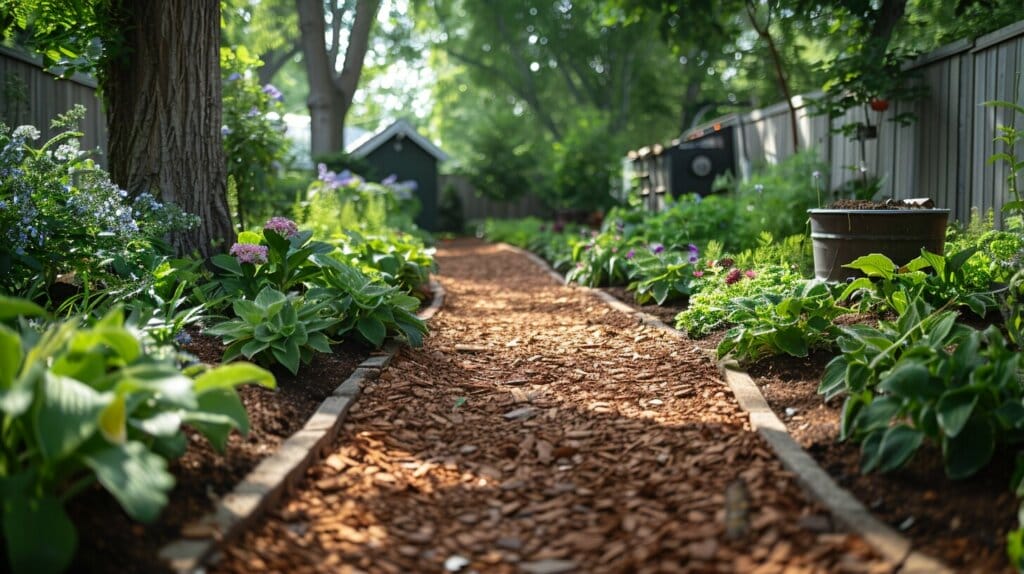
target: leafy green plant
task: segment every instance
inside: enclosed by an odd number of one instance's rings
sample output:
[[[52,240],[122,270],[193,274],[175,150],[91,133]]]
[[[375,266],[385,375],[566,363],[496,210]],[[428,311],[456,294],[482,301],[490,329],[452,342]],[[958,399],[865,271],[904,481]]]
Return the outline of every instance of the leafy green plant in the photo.
[[[913,298],[921,293],[933,306],[948,303],[958,306],[966,306],[979,316],[984,316],[987,309],[995,307],[995,300],[991,295],[975,291],[965,275],[965,264],[976,252],[978,248],[971,248],[946,257],[922,249],[922,254],[902,267],[897,267],[893,261],[884,255],[875,253],[863,256],[844,266],[861,272],[867,277],[854,280],[846,289],[843,299],[862,289],[872,293],[876,301],[882,302],[897,313],[902,313]],[[934,272],[929,274],[922,271],[929,268]],[[877,279],[877,284],[871,281]]]
[[[328,303],[321,301],[314,301],[295,294],[286,295],[267,285],[251,300],[239,298],[231,304],[236,318],[222,322],[208,329],[206,333],[221,337],[227,346],[222,360],[227,363],[241,355],[265,365],[280,363],[293,374],[297,373],[300,363],[309,364],[314,352],[331,353],[330,341],[324,333],[340,321],[335,318],[327,318],[323,316],[328,309]]]
[[[204,319],[205,304],[193,304],[185,293],[187,283],[181,282],[172,295],[165,299],[158,294],[155,288],[151,288],[145,292],[145,297],[139,296],[125,303],[125,307],[129,314],[126,322],[145,333],[158,345],[171,345],[187,326],[193,325]]]
[[[59,572],[69,567],[77,541],[75,529],[64,510],[65,502],[98,481],[133,519],[149,522],[157,518],[175,481],[167,469],[166,459],[183,455],[187,442],[180,425],[187,424],[204,435],[217,450],[223,451],[230,431],[248,432],[247,414],[234,388],[252,382],[272,389],[276,384],[271,374],[251,364],[236,364],[208,370],[200,365],[181,371],[173,361],[146,354],[135,332],[124,326],[123,313],[115,308],[92,326],[79,326],[77,321],[30,323],[29,318],[45,316],[41,308],[25,300],[0,297],[0,421],[4,430],[0,438],[0,503],[3,507],[3,528],[8,559],[14,572]]]
[[[767,355],[787,354],[798,357],[807,356],[811,349],[830,346],[839,332],[833,324],[833,319],[850,311],[837,303],[836,289],[823,282],[811,280],[798,285],[790,292],[784,296],[768,293],[746,298],[733,299],[726,305],[727,321],[736,325],[728,331],[716,351],[720,358],[730,354],[741,360],[754,360]]]
[[[238,242],[232,246],[230,254],[220,254],[212,257],[211,262],[223,272],[211,284],[214,290],[228,296],[241,295],[251,299],[268,286],[284,293],[302,288],[303,283],[320,274],[320,268],[311,257],[316,254],[326,254],[334,250],[334,246],[324,242],[311,240],[313,233],[309,231],[299,231],[292,221],[282,218],[272,218],[260,233],[246,232],[239,234]]]
[[[437,270],[433,256],[434,250],[426,247],[420,239],[412,235],[400,232],[371,236],[366,236],[354,231],[350,231],[343,237],[332,241],[338,248],[342,257],[365,272],[379,277],[388,284],[400,288],[403,292],[416,296],[423,296],[423,287],[430,281],[430,273]]]
[[[1005,203],[1002,208],[1003,213],[1015,214],[1019,217],[1024,217],[1024,198],[1019,187],[1020,174],[1024,166],[1024,160],[1018,159],[1016,155],[1016,148],[1024,136],[1015,126],[1017,114],[1024,114],[1024,106],[1009,101],[987,101],[982,104],[988,107],[1007,109],[1010,119],[1009,125],[997,125],[998,134],[993,140],[1002,143],[1005,151],[994,154],[988,160],[989,164],[1000,162],[1004,163],[1007,167],[1006,181],[1011,200]]]
[[[575,264],[566,274],[566,280],[590,287],[625,284],[631,272],[631,249],[620,236],[609,233],[602,233],[591,238],[579,240],[572,247],[572,258]],[[651,245],[651,252],[661,253],[665,247],[660,245]]]
[[[419,306],[419,300],[403,293],[396,287],[377,282],[360,271],[329,256],[318,256],[323,272],[320,285],[311,289],[307,294],[308,298],[326,306],[328,315],[339,319],[331,326],[332,336],[341,337],[352,333],[373,346],[380,347],[389,333],[402,336],[413,346],[421,346],[423,337],[428,332],[425,323],[414,314]]]
[[[731,283],[726,283],[719,275],[708,272],[720,267],[702,269],[703,276],[693,284],[694,294],[690,297],[687,309],[676,316],[676,328],[686,331],[691,338],[701,338],[728,324],[728,304],[732,299],[756,296],[760,294],[784,295],[803,281],[803,276],[786,266],[769,265],[755,269],[754,278],[747,278]]]
[[[697,246],[691,245],[690,250],[685,254],[677,252],[655,254],[643,251],[635,254],[634,267],[630,272],[631,282],[628,289],[634,292],[636,303],[643,304],[653,301],[660,305],[685,298],[692,292],[691,284],[695,267],[699,262]]]
[[[935,310],[920,298],[911,301],[896,322],[881,322],[878,328],[861,325],[843,327],[838,342],[843,354],[836,357],[827,367],[818,392],[830,397],[846,393],[841,425],[841,437],[862,443],[862,471],[891,471],[904,465],[927,438],[941,447],[947,475],[955,479],[969,477],[987,464],[999,443],[1020,441],[1024,427],[1024,389],[1020,384],[1022,355],[1007,343],[997,326],[981,331],[956,323],[956,312],[943,309]]]

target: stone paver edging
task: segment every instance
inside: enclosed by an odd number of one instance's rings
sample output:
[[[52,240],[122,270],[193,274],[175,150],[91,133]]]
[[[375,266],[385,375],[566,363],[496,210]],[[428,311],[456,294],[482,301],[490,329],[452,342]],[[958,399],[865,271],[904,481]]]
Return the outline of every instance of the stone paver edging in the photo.
[[[183,574],[203,572],[203,563],[213,556],[220,544],[236,537],[278,500],[302,475],[309,466],[320,459],[336,438],[351,406],[358,397],[364,384],[377,378],[403,346],[400,342],[389,341],[380,352],[366,359],[322,403],[302,428],[283,442],[275,453],[262,461],[230,492],[216,503],[213,511],[182,529],[182,538],[166,545],[159,552],[159,557],[175,571]],[[431,319],[442,307],[446,292],[439,282],[433,281],[431,285],[434,296],[429,306],[417,314],[424,321]]]
[[[772,410],[754,382],[734,361],[718,361],[717,367],[743,410],[749,414],[751,425],[769,444],[785,467],[796,475],[798,482],[840,522],[850,531],[859,535],[882,557],[898,566],[895,571],[906,574],[943,574],[954,572],[936,559],[913,549],[910,541],[896,530],[876,518],[848,491],[839,486],[792,437],[784,424]],[[687,340],[684,334],[651,315],[638,311],[603,290],[578,286],[606,303],[615,310],[634,316],[643,324],[671,333],[679,338]],[[564,284],[566,279],[541,258],[531,252],[506,244],[501,244],[502,248],[521,254],[542,268],[557,282]]]

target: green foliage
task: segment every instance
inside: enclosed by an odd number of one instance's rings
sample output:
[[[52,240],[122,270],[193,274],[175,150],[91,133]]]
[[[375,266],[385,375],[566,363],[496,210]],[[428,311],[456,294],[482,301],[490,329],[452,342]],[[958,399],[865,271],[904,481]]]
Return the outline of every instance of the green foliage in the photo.
[[[324,317],[327,306],[327,302],[317,302],[295,294],[286,295],[267,285],[252,299],[235,299],[232,306],[236,318],[218,324],[208,329],[207,333],[221,337],[227,346],[222,360],[227,363],[241,355],[265,365],[279,363],[289,370],[293,375],[297,373],[300,363],[309,364],[314,352],[331,353],[330,341],[323,332],[338,324],[338,319]]]
[[[348,230],[368,234],[383,234],[390,229],[412,233],[421,233],[413,221],[420,209],[419,202],[414,193],[416,186],[415,181],[397,182],[390,176],[380,183],[369,182],[347,170],[336,174],[321,163],[318,179],[311,183],[304,200],[296,206],[296,220],[305,228],[324,238],[343,236]]]
[[[579,239],[572,246],[572,260],[576,263],[566,274],[566,280],[590,287],[613,285],[625,285],[632,272],[633,264],[631,260],[633,252],[621,236],[610,233],[602,233],[590,238]]]
[[[79,326],[76,320],[48,323],[39,330],[27,319],[45,314],[41,308],[25,300],[0,297],[0,417],[4,430],[0,452],[0,500],[4,513],[3,529],[11,568],[17,572],[57,572],[69,567],[77,541],[74,528],[64,510],[63,503],[97,481],[133,519],[149,522],[157,518],[175,481],[167,469],[166,459],[181,456],[187,445],[180,426],[187,424],[204,435],[217,450],[223,451],[230,431],[248,432],[248,418],[234,387],[251,382],[273,389],[275,382],[271,374],[253,365],[238,364],[207,370],[198,366],[182,372],[173,361],[148,354],[135,333],[124,325],[123,313],[116,308],[91,326]]]
[[[587,118],[572,127],[562,140],[553,144],[554,160],[554,187],[551,196],[542,196],[553,207],[587,212],[602,211],[616,203],[611,192],[611,182],[621,170],[621,148],[614,139],[608,137],[610,127],[605,121]]]
[[[628,287],[634,294],[637,303],[644,304],[653,301],[659,305],[681,300],[690,295],[692,291],[691,284],[695,267],[699,261],[698,252],[695,245],[687,253],[673,252],[652,253],[643,251],[636,252],[633,261],[634,268],[630,271],[630,276],[633,280]]]
[[[829,363],[818,391],[827,396],[846,395],[841,424],[841,437],[862,443],[862,471],[891,471],[906,464],[926,438],[941,447],[947,476],[955,479],[968,478],[986,465],[999,443],[1019,443],[1024,422],[1024,390],[1019,383],[1023,356],[1009,344],[996,326],[980,331],[957,323],[955,311],[935,310],[919,298],[912,300],[895,322],[881,321],[877,329],[863,325],[843,326],[837,342],[843,353]]]
[[[1004,151],[992,155],[988,160],[989,165],[998,162],[1006,164],[1006,182],[1010,200],[1003,205],[1002,213],[1014,215],[1018,218],[1024,218],[1024,198],[1019,187],[1021,173],[1024,168],[1024,159],[1018,159],[1016,152],[1016,147],[1024,138],[1024,133],[1016,129],[1016,120],[1017,114],[1024,114],[1024,106],[1012,102],[1000,101],[986,101],[983,105],[1006,110],[1010,120],[1009,125],[997,125],[998,134],[993,141],[1003,144]],[[1018,76],[1017,81],[1021,81]]]
[[[420,239],[412,235],[400,232],[383,235],[365,236],[354,231],[351,231],[342,236],[331,241],[338,249],[337,255],[360,269],[365,273],[378,278],[408,294],[420,297],[425,297],[424,288],[429,282],[431,273],[437,270],[433,255],[435,249],[426,247]]]
[[[324,302],[327,306],[327,315],[338,318],[339,322],[332,326],[331,332],[336,336],[356,335],[360,339],[375,347],[380,347],[388,334],[402,337],[415,347],[421,346],[423,336],[428,332],[425,323],[415,315],[420,303],[417,298],[402,293],[399,288],[376,282],[355,268],[347,265],[329,256],[316,256],[324,271],[317,285],[306,294],[309,299]]]
[[[240,295],[251,299],[267,285],[286,294],[320,273],[320,267],[313,261],[312,255],[333,252],[333,246],[324,242],[311,240],[313,233],[309,231],[294,231],[286,234],[265,226],[261,233],[245,232],[239,235],[239,242],[232,247],[231,254],[219,254],[211,258],[211,262],[222,271],[212,284],[216,292],[229,296]]]
[[[898,313],[902,313],[913,299],[920,295],[932,305],[966,306],[982,318],[988,309],[996,306],[995,300],[990,294],[977,292],[973,280],[966,275],[965,263],[977,252],[977,248],[970,248],[947,257],[922,250],[922,254],[899,269],[892,260],[881,254],[870,254],[859,258],[843,267],[857,270],[868,277],[851,281],[843,295],[844,299],[860,290],[867,290],[869,297],[864,303],[869,307],[879,302]],[[932,273],[924,272],[930,268]]]
[[[727,324],[729,302],[736,298],[751,297],[761,294],[765,295],[772,294],[777,296],[788,292],[803,281],[803,277],[788,266],[767,265],[757,268],[754,278],[745,278],[732,283],[726,283],[720,275],[705,275],[706,281],[694,286],[695,294],[690,297],[687,309],[676,316],[676,328],[683,330],[692,338],[701,338]]]
[[[731,299],[726,305],[726,321],[736,325],[728,331],[716,350],[719,358],[731,354],[741,361],[752,361],[765,356],[785,354],[796,357],[805,357],[813,349],[830,347],[839,332],[832,322],[837,317],[851,311],[837,303],[838,287],[832,287],[823,282],[813,280],[801,283],[784,295],[769,293],[756,295],[752,297]]]
[[[163,236],[169,232],[192,228],[198,220],[170,204],[160,204],[148,192],[133,199],[111,182],[108,174],[96,165],[79,147],[80,133],[72,130],[86,112],[79,106],[54,121],[54,127],[61,131],[50,140],[36,147],[39,131],[32,126],[22,126],[12,130],[0,123],[0,238],[0,292],[49,299],[48,291],[61,275],[86,291],[98,286],[111,289],[133,282],[132,275],[141,275],[142,260],[148,252],[164,250]]]
[[[282,116],[284,112],[281,92],[271,84],[260,86],[255,70],[263,63],[251,54],[244,45],[234,49],[222,47],[220,52],[223,87],[222,113],[223,121],[222,133],[228,173],[237,186],[238,201],[236,222],[242,229],[270,216],[281,203],[290,201],[292,196],[276,196],[272,193],[280,188],[272,185],[290,151],[290,141],[285,135],[285,126]]]

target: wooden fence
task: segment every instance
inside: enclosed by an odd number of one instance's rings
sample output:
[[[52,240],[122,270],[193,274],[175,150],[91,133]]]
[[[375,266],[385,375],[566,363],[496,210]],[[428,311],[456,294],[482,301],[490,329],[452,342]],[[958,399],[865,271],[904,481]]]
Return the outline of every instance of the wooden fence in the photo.
[[[501,219],[534,216],[543,217],[551,214],[551,210],[538,198],[532,194],[528,193],[514,200],[506,201],[493,200],[478,194],[476,189],[465,176],[457,175],[441,175],[440,187],[443,192],[446,187],[451,186],[461,202],[463,217],[466,222],[491,218]]]
[[[917,76],[930,89],[928,98],[914,103],[895,102],[885,113],[871,112],[871,123],[878,126],[878,138],[866,140],[862,158],[860,142],[831,130],[848,122],[865,121],[865,110],[856,109],[830,122],[827,116],[811,114],[810,102],[821,93],[794,97],[793,102],[798,109],[798,129],[801,148],[814,147],[830,167],[832,190],[859,176],[861,161],[868,174],[882,178],[882,195],[898,198],[933,197],[938,207],[950,208],[954,219],[967,220],[972,209],[999,211],[1008,198],[1006,165],[988,163],[988,157],[1004,150],[1002,144],[994,143],[998,125],[1008,125],[1013,119],[1010,111],[981,105],[988,100],[1006,100],[1024,104],[1024,20],[975,40],[963,40],[947,45],[907,65],[906,72]],[[737,126],[741,174],[745,176],[759,163],[775,163],[794,152],[788,107],[784,102],[735,117],[730,122]],[[918,119],[906,127],[887,120],[897,113],[912,112]],[[1017,116],[1016,125],[1024,128],[1024,116]]]
[[[56,116],[69,110],[78,103],[86,107],[87,113],[79,128],[83,132],[82,147],[87,150],[98,149],[104,152],[107,143],[106,120],[96,92],[96,83],[93,79],[77,74],[69,79],[60,79],[42,69],[40,59],[20,51],[0,46],[0,120],[10,126],[30,124],[39,127],[44,141],[55,134],[50,128],[50,123]],[[104,158],[101,154],[94,159],[104,165]]]

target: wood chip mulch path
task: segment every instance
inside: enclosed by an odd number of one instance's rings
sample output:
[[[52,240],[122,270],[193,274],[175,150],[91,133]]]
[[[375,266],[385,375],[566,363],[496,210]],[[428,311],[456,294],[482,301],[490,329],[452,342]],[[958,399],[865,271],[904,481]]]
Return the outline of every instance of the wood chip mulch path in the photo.
[[[334,452],[309,470],[305,480],[270,516],[227,549],[215,572],[519,572],[542,574],[565,572],[889,572],[893,567],[875,558],[862,539],[834,531],[827,515],[807,498],[750,426],[723,383],[698,350],[609,308],[584,291],[557,285],[527,258],[496,246],[465,240],[445,244],[439,249],[440,279],[449,293],[444,309],[432,322],[432,333],[423,349],[404,350],[379,381],[363,391],[345,424]]]

